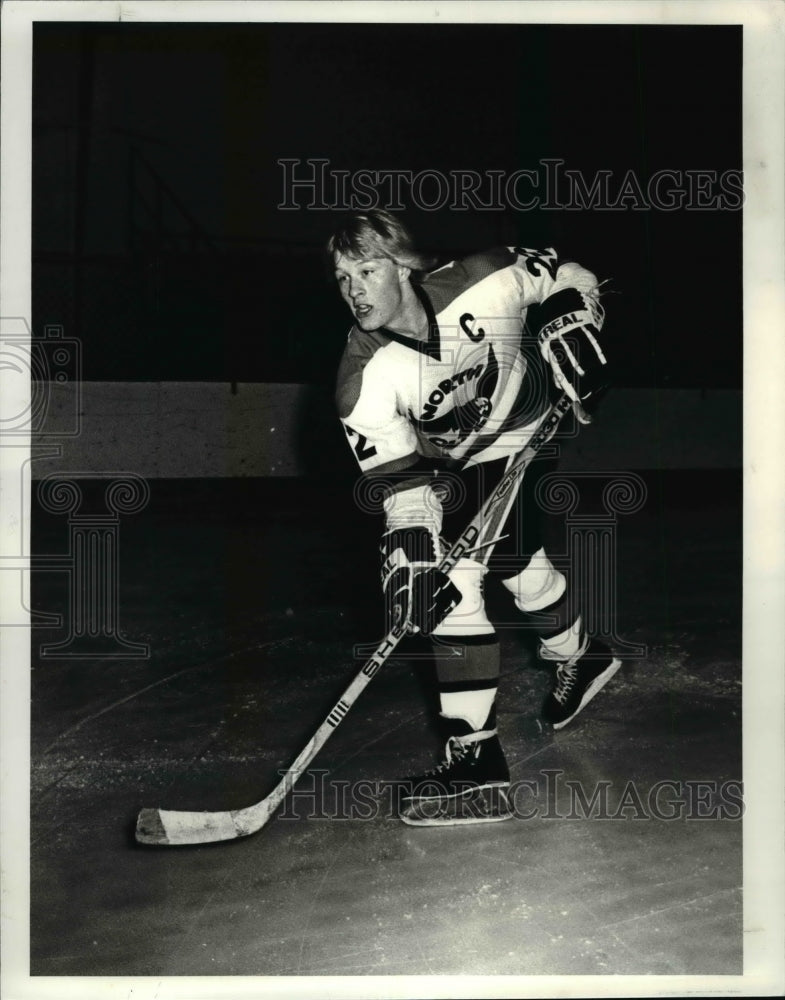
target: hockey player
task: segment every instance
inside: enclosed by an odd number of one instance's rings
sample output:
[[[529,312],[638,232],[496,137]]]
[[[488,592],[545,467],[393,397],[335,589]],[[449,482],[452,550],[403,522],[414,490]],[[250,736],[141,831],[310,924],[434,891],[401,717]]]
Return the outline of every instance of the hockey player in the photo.
[[[536,427],[548,404],[547,393],[537,390],[537,372],[522,347],[528,308],[538,306],[537,344],[557,387],[573,398],[577,419],[586,420],[582,406],[603,386],[606,361],[598,339],[603,320],[596,277],[576,263],[560,262],[554,249],[499,248],[432,270],[397,217],[379,209],[350,216],[328,241],[327,250],[341,294],[355,319],[337,376],[337,405],[344,430],[363,474],[376,480],[383,496],[382,578],[389,621],[408,621],[408,629],[431,637],[436,663],[441,715],[446,737],[446,759],[434,770],[406,781],[400,817],[412,826],[509,819],[509,769],[497,736],[495,706],[500,667],[498,638],[484,606],[485,573],[499,579],[539,637],[539,657],[554,664],[554,685],[542,709],[545,720],[558,730],[572,720],[621,665],[604,645],[587,635],[581,616],[569,612],[566,581],[545,553],[534,492],[537,462],[529,470],[487,567],[476,558],[463,558],[448,577],[436,569],[447,539],[453,542]]]

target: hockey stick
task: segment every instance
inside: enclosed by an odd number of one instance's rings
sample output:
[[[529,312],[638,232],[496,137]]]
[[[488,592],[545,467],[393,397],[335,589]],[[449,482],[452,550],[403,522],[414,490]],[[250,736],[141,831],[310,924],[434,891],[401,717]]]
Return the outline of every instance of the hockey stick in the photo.
[[[136,827],[136,839],[139,843],[154,845],[177,845],[198,844],[241,838],[259,831],[268,821],[373,677],[393,652],[407,631],[404,623],[393,627],[361,669],[273,791],[259,802],[242,809],[227,811],[182,811],[145,808],[139,812]],[[477,550],[483,550],[482,560],[487,561],[527,467],[554,434],[562,418],[574,405],[565,393],[549,410],[532,437],[439,565],[441,571],[448,574],[463,556]]]

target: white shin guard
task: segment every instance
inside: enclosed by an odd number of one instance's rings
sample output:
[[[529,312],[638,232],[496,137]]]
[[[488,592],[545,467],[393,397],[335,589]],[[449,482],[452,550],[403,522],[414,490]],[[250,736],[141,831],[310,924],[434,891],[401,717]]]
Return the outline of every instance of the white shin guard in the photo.
[[[513,594],[516,606],[522,611],[528,613],[539,611],[552,605],[561,598],[566,589],[566,578],[552,564],[542,547],[532,557],[525,569],[516,576],[502,581],[503,586]]]
[[[461,593],[461,600],[457,605],[432,633],[436,638],[446,636],[458,638],[463,636],[492,635],[495,631],[485,611],[483,587],[483,579],[487,571],[487,566],[472,559],[462,557],[450,574],[450,579]]]
[[[485,725],[495,701],[497,688],[493,687],[483,689],[440,693],[440,705],[442,715],[448,718],[458,718],[466,720],[474,730],[480,730]]]

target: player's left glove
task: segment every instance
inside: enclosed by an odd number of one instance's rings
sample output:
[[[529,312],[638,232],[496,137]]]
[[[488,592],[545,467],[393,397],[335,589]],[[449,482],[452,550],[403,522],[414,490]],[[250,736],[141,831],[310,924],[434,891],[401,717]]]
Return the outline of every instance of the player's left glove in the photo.
[[[584,404],[606,387],[608,382],[607,361],[598,340],[604,317],[603,311],[596,297],[573,288],[565,288],[552,295],[541,304],[538,341],[543,358],[550,364],[555,384],[578,404]],[[574,409],[580,422],[588,422],[579,405]]]
[[[388,626],[405,625],[408,632],[429,635],[460,602],[462,594],[446,574],[438,570],[435,561],[434,545],[429,530],[421,525],[388,531],[382,538],[381,551],[383,559],[382,578]]]
[[[383,587],[385,596],[388,627],[405,625],[407,631],[430,634],[460,602],[461,593],[448,576],[437,569],[441,547],[440,534],[442,523],[441,501],[430,485],[421,485],[389,495],[385,501],[386,530],[381,542]]]

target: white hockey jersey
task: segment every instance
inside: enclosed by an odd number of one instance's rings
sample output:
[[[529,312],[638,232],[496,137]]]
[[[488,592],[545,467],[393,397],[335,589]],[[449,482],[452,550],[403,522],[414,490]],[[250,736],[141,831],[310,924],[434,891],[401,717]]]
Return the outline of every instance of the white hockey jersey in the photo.
[[[428,341],[416,340],[383,328],[368,332],[353,326],[338,372],[337,397],[339,416],[362,472],[400,472],[414,464],[419,456],[472,464],[507,456],[523,447],[548,403],[545,386],[526,385],[527,365],[521,345],[528,307],[569,286],[593,295],[598,291],[595,276],[575,263],[560,264],[554,249],[499,248],[450,263],[429,274],[415,289],[430,321]]]

